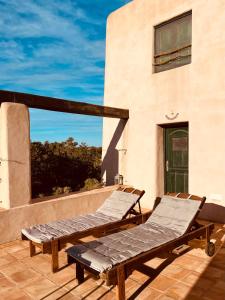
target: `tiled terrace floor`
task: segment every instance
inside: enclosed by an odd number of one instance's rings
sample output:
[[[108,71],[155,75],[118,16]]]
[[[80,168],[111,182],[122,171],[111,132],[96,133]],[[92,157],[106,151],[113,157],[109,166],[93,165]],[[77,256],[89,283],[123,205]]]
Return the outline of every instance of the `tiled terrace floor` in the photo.
[[[50,273],[50,256],[40,254],[31,258],[29,256],[28,242],[18,240],[10,243],[0,245],[0,299],[14,300],[39,299],[62,299],[66,300],[75,299],[98,299],[107,300],[115,299],[115,287],[106,287],[102,280],[86,275],[86,281],[82,284],[79,287],[74,277],[74,266],[67,267],[54,274]],[[221,239],[225,236],[225,225],[217,225],[213,237],[216,241],[217,250],[216,255],[212,258],[207,257],[204,251],[204,241],[198,241],[192,242],[192,249],[177,258],[162,270],[160,274],[154,279],[147,276],[135,270],[126,282],[126,295],[128,299],[153,299],[168,300],[172,299],[209,300],[225,300],[225,249],[222,245]],[[166,258],[156,258],[146,263],[146,265],[157,268]],[[60,265],[63,266],[66,262],[66,256],[63,250],[60,254]]]

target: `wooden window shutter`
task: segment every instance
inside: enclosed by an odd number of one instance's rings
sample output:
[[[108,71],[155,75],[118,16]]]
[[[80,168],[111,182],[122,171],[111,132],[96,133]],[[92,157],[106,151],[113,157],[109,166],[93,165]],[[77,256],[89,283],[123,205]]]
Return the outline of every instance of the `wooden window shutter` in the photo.
[[[155,47],[154,60],[155,72],[158,72],[178,67],[187,64],[191,62],[191,50],[192,28],[192,18],[191,11],[187,13],[182,15],[169,21],[163,23],[155,27]]]

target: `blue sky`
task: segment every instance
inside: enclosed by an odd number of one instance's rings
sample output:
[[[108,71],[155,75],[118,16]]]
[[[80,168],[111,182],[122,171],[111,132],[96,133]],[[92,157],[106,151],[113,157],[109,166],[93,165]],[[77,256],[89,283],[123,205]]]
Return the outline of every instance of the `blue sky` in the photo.
[[[130,1],[126,0],[22,0],[0,0],[0,89],[12,90],[81,101],[103,105],[105,50],[105,29],[107,15],[111,12]],[[102,118],[45,111],[30,109],[31,123],[31,141],[61,141],[72,135],[77,142],[85,142],[89,145],[101,145],[102,133]]]

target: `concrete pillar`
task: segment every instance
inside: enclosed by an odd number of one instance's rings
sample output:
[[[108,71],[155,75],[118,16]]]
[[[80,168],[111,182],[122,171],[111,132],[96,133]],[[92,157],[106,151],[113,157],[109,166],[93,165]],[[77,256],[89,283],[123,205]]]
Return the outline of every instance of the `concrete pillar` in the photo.
[[[0,206],[6,209],[23,205],[29,203],[31,198],[31,179],[30,156],[30,125],[28,108],[24,104],[10,103],[1,103],[0,128],[0,160],[1,158],[0,175],[1,179],[0,186]]]

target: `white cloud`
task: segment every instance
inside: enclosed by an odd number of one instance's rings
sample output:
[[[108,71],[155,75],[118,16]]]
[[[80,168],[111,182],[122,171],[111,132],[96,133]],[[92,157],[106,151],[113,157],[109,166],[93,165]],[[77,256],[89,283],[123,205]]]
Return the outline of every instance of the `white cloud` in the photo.
[[[88,78],[100,75],[102,78],[104,73],[103,67],[96,66],[97,61],[104,61],[104,55],[105,43],[104,38],[100,39],[94,39],[89,37],[88,30],[82,28],[78,21],[97,23],[95,18],[88,17],[85,11],[76,5],[76,1],[38,0],[19,1],[13,0],[9,0],[6,2],[0,0],[0,21],[1,19],[0,34],[1,38],[0,45],[0,65],[1,69],[0,80],[0,85],[12,89],[19,89],[24,91],[28,88],[42,91],[57,90],[62,97],[66,84],[77,86],[79,82],[82,86]]]
[[[107,5],[107,9],[112,6],[116,8],[128,2],[124,0],[115,0],[111,2],[103,0],[94,1],[89,0],[0,0],[0,89],[5,89],[39,94],[99,104],[103,102],[103,88],[105,41],[104,35],[106,14],[101,13]],[[32,139],[36,140],[53,139],[55,129],[62,139],[71,135],[75,137],[79,136],[82,141],[89,136],[89,140],[94,144],[94,137],[98,136],[98,144],[100,144],[102,123],[101,118],[88,117],[80,115],[62,114],[36,110],[31,110],[31,127]],[[81,138],[83,132],[85,138]]]

